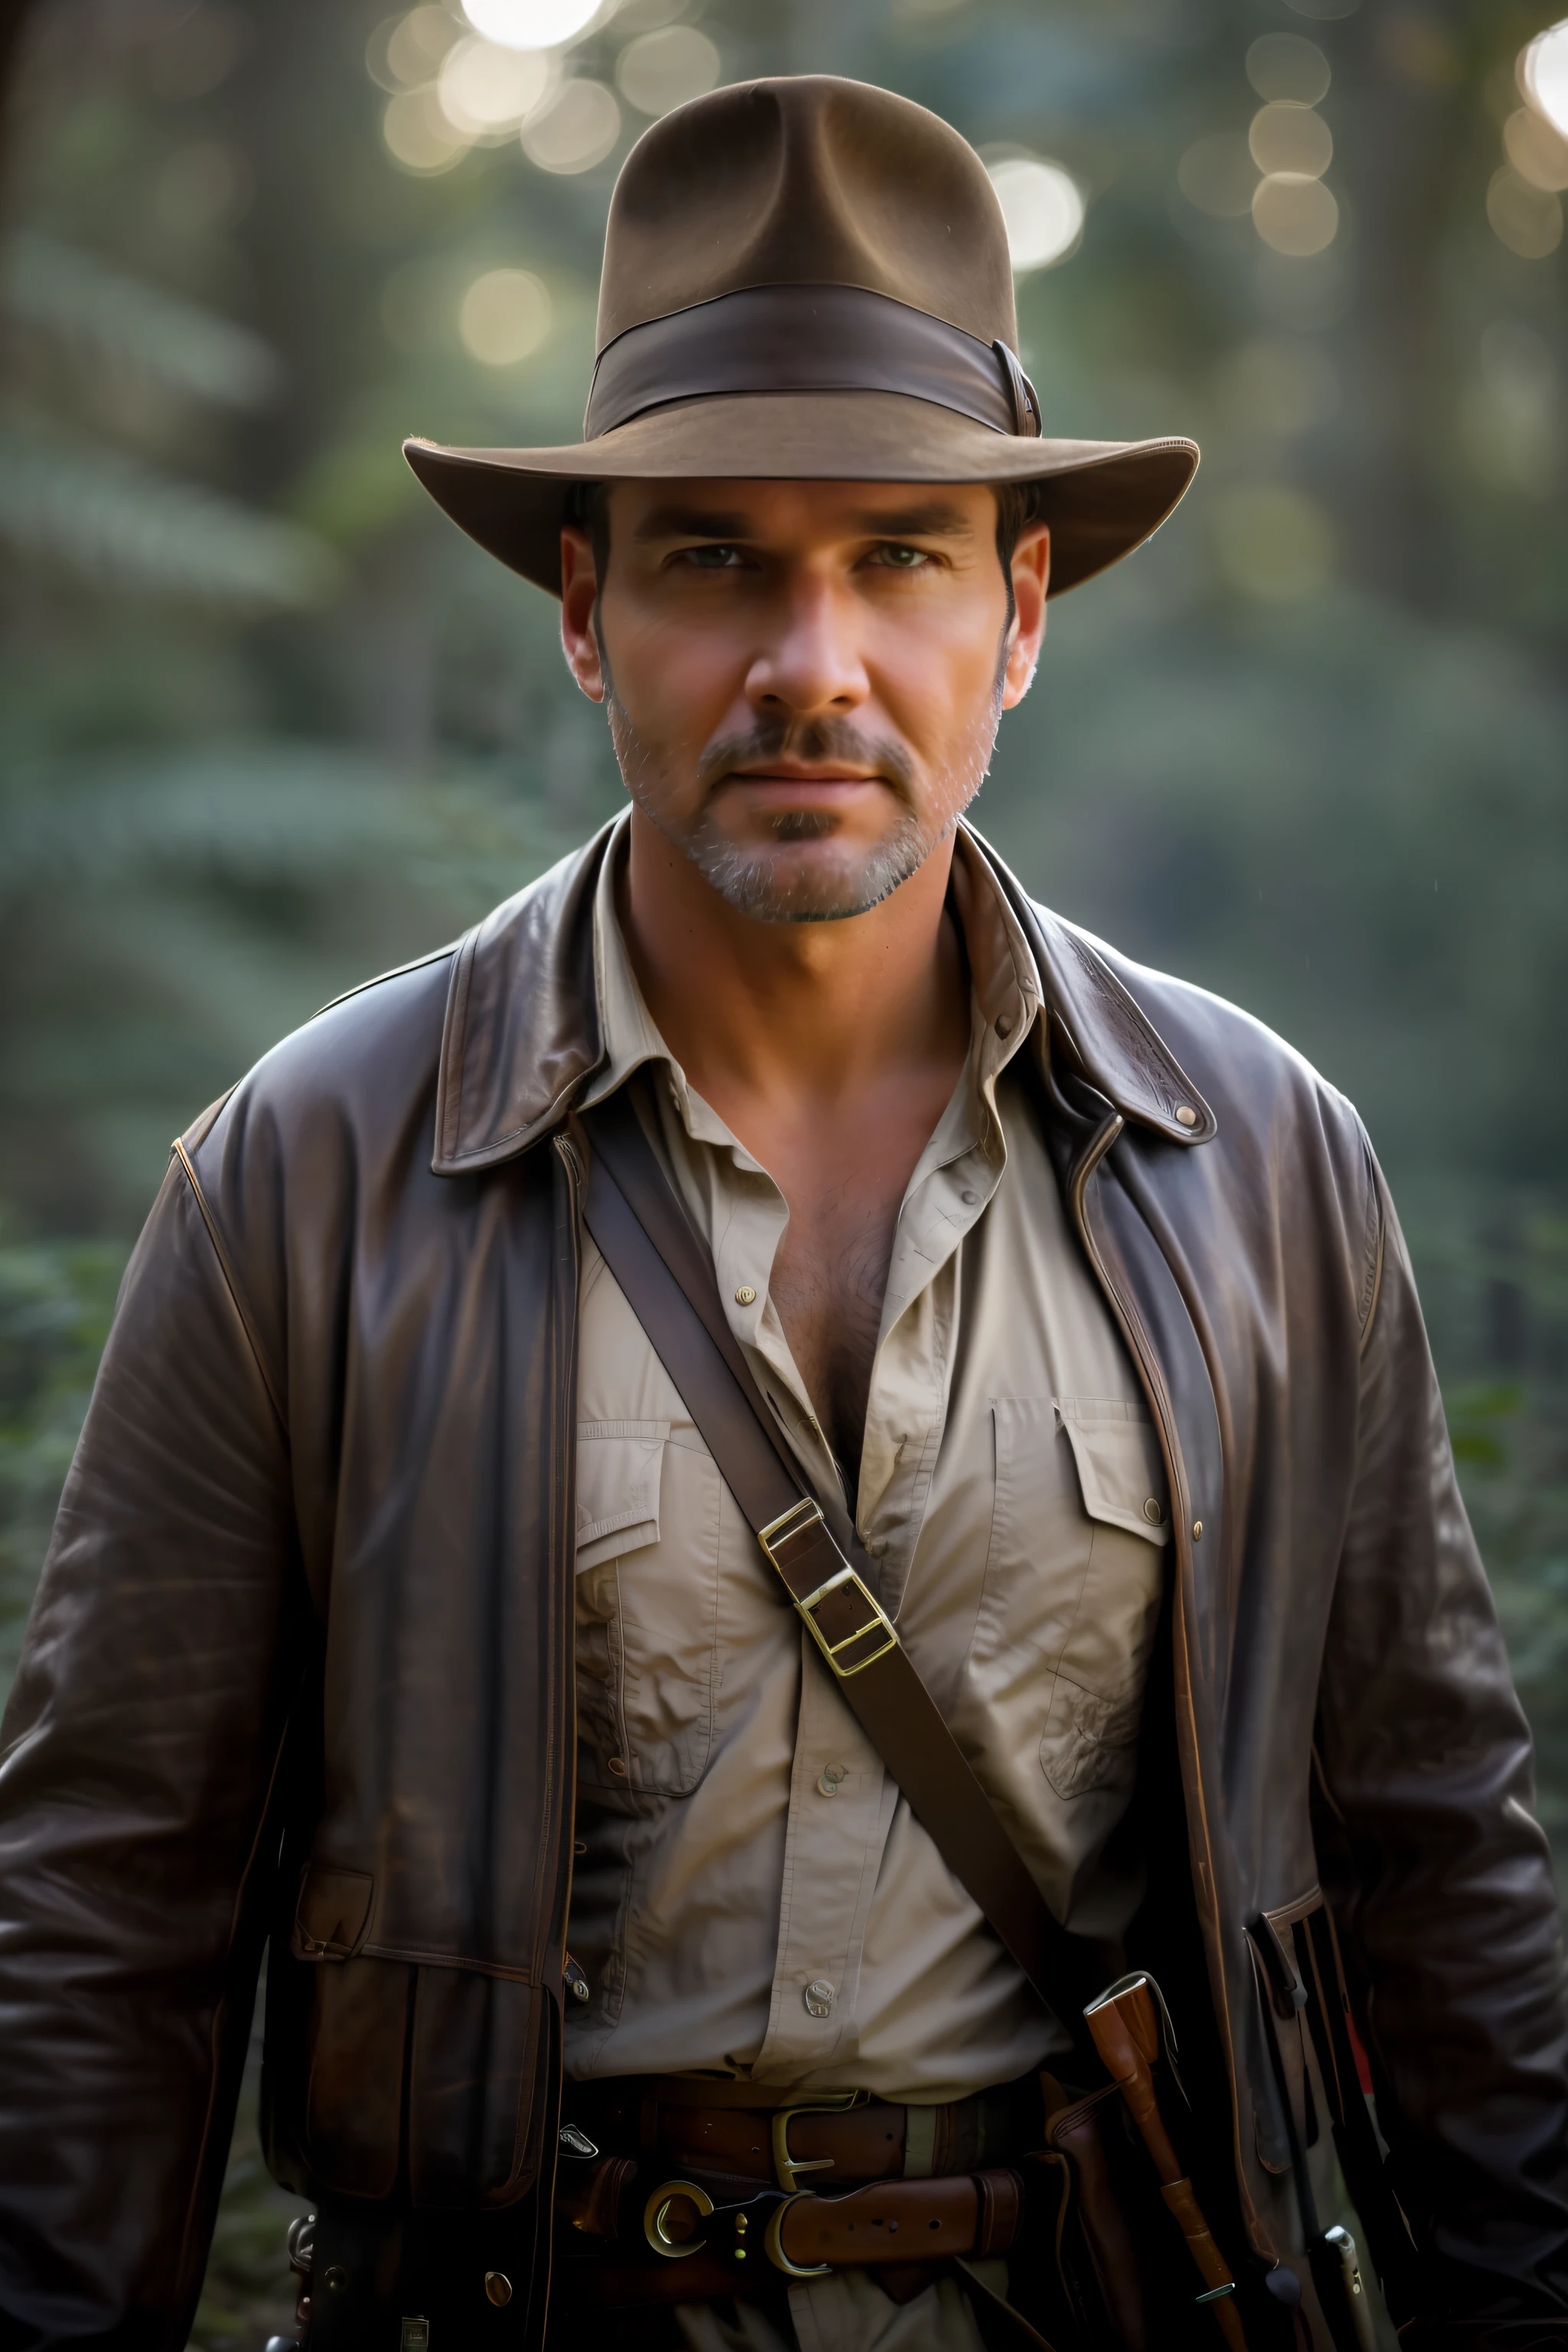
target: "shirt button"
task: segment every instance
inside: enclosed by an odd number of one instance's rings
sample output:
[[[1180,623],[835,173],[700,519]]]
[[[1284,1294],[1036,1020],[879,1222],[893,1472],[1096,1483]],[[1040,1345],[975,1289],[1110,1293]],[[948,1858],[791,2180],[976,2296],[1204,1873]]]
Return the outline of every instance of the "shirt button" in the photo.
[[[830,1798],[836,1795],[837,1787],[847,1776],[847,1768],[837,1765],[830,1765],[824,1769],[816,1785],[821,1794]]]
[[[1164,1517],[1163,1506],[1157,1498],[1152,1496],[1146,1499],[1142,1507],[1143,1515],[1148,1522],[1156,1527],[1162,1524]]]
[[[972,1190],[964,1190],[962,1194],[962,1200],[964,1205],[974,1205],[978,1197],[977,1193]]]
[[[834,1999],[834,1986],[825,1979],[814,1979],[804,1988],[803,2000],[806,2011],[813,2018],[825,2019],[830,2015]]]
[[[1005,1040],[1010,1034],[1014,1024],[1012,1016],[1005,1013],[995,1017],[994,1029],[998,1037]]]
[[[746,1307],[754,1303],[757,1296],[754,1286],[749,1284],[742,1284],[737,1287],[734,1296],[737,1304]]]

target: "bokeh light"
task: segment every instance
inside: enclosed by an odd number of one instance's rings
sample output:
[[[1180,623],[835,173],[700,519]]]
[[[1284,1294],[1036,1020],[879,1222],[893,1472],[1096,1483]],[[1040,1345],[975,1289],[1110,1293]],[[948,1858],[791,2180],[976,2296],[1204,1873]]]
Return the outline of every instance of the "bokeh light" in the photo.
[[[1014,272],[1019,275],[1058,263],[1075,250],[1081,236],[1085,215],[1085,198],[1068,173],[1054,163],[1029,156],[1006,156],[987,165],[1003,212]]]
[[[504,47],[520,49],[537,49],[561,46],[583,33],[599,11],[601,0],[464,0],[464,13],[474,28],[487,38]]]
[[[1260,181],[1251,198],[1252,219],[1262,240],[1278,253],[1305,258],[1325,251],[1337,235],[1340,215],[1336,198],[1319,178],[1305,173],[1271,173]]]
[[[422,5],[384,27],[384,40],[372,37],[372,70],[375,72],[374,55],[379,52],[385,72],[378,77],[394,88],[420,86],[433,79],[443,58],[459,35],[459,24],[445,7]]]
[[[1246,65],[1248,79],[1259,97],[1268,101],[1315,107],[1326,94],[1331,85],[1331,70],[1321,49],[1304,37],[1289,33],[1269,33],[1254,39],[1247,53]]]
[[[1564,19],[1537,36],[1522,51],[1518,64],[1518,79],[1522,94],[1557,131],[1568,138],[1568,19]]]
[[[640,112],[657,117],[713,89],[720,79],[721,56],[712,40],[694,27],[677,24],[653,30],[631,41],[618,58],[616,79],[622,93]]]
[[[398,165],[413,173],[429,174],[448,169],[467,152],[471,143],[470,135],[454,124],[443,109],[434,86],[394,93],[388,100],[383,119],[383,135],[388,151]]]
[[[511,267],[486,271],[468,288],[459,308],[458,325],[462,343],[471,356],[489,367],[514,366],[538,351],[548,338],[552,321],[552,304],[547,288],[533,273]]]
[[[560,80],[559,62],[551,51],[508,49],[479,37],[461,38],[443,60],[437,86],[439,106],[454,127],[475,140],[508,136],[544,104]]]
[[[565,80],[552,100],[522,128],[522,146],[530,160],[542,170],[557,174],[574,174],[592,168],[608,155],[619,138],[621,121],[619,107],[612,91],[601,83],[585,78]]]
[[[1534,110],[1527,107],[1515,110],[1503,125],[1503,146],[1510,163],[1520,175],[1541,190],[1558,191],[1568,186],[1568,140]]]
[[[1248,151],[1263,173],[1321,178],[1332,159],[1333,142],[1328,125],[1311,110],[1292,102],[1270,102],[1256,114],[1248,131]]]

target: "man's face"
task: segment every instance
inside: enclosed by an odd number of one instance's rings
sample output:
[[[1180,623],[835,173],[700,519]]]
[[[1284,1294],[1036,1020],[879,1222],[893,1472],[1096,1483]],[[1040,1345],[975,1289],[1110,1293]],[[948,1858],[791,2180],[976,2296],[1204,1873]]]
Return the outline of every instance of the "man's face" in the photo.
[[[610,492],[607,577],[597,583],[585,534],[563,533],[563,635],[570,664],[587,693],[606,700],[622,774],[639,808],[737,909],[765,921],[826,921],[861,913],[898,888],[945,837],[985,776],[1000,714],[1026,690],[1043,627],[1047,535],[1038,526],[1025,535],[1013,566],[1017,614],[1010,628],[1007,585],[996,555],[996,500],[988,487],[700,481],[616,484]]]

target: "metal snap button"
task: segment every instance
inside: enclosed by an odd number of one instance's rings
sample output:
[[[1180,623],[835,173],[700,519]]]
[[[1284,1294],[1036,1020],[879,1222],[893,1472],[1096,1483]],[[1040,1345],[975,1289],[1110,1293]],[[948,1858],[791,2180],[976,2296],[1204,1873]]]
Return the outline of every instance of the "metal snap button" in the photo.
[[[1198,1122],[1198,1114],[1193,1107],[1184,1104],[1176,1108],[1174,1115],[1177,1123],[1187,1129],[1194,1128]]]
[[[816,2019],[826,2019],[831,2012],[836,1990],[831,1983],[823,1979],[814,1979],[804,1988],[803,2000],[808,2014]]]
[[[613,1776],[621,1779],[626,1778],[628,1769],[626,1760],[617,1755],[608,1759],[607,1769]]]
[[[492,2305],[502,2307],[510,2302],[513,2291],[510,2280],[498,2270],[486,2273],[484,2283],[486,2296]]]
[[[1204,1523],[1200,1520],[1194,1521],[1193,1528],[1193,1537],[1194,1541],[1202,1538],[1204,1528]]]
[[[741,1284],[734,1292],[735,1302],[744,1307],[748,1307],[755,1302],[757,1295],[755,1287],[749,1284]]]
[[[1142,1507],[1143,1515],[1148,1522],[1155,1527],[1163,1523],[1164,1515],[1163,1507],[1158,1498],[1152,1496],[1146,1499]]]
[[[332,2264],[324,2269],[323,2283],[330,2294],[341,2292],[348,2284],[346,2271],[342,2265]]]

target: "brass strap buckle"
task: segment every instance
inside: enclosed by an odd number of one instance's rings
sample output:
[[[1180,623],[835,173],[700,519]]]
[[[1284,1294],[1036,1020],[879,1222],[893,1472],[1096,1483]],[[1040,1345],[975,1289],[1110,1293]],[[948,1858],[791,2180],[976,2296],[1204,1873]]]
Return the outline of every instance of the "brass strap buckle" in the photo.
[[[777,2112],[773,2117],[771,2129],[772,2149],[775,2177],[781,2189],[792,2195],[796,2192],[796,2176],[805,2172],[834,2168],[833,2158],[795,2159],[789,2152],[788,2137],[790,2125],[795,2117],[804,2114],[844,2114],[868,2103],[869,2094],[861,2089],[837,2093],[826,2093]]]
[[[900,1645],[896,1628],[856,1570],[847,1562],[807,1596],[795,1599],[795,1605],[837,1678],[845,1681]],[[826,1522],[819,1505],[812,1498],[805,1498],[759,1532],[759,1540],[771,1563],[782,1575],[785,1573],[779,1553],[785,1544]],[[865,1622],[845,1636],[830,1643],[811,1612],[831,1593],[844,1586],[851,1586],[869,1612]],[[877,1640],[877,1647],[850,1663],[840,1664],[838,1654],[868,1639]]]
[[[679,2200],[690,2203],[700,2222],[714,2215],[714,2200],[696,2183],[679,2178],[667,2180],[654,2189],[646,2203],[643,2220],[644,2235],[649,2247],[657,2254],[670,2260],[684,2260],[700,2252],[706,2244],[706,2237],[676,2238],[668,2229],[670,2207]]]

